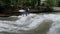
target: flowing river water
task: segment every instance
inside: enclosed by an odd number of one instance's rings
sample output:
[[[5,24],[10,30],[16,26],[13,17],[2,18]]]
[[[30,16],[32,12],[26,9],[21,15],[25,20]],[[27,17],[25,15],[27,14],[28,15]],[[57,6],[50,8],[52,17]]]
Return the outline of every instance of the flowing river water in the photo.
[[[55,14],[51,13],[49,14],[44,14],[40,13],[42,14],[28,14],[27,16],[23,15],[18,16],[4,17],[0,17],[0,34],[60,34],[60,14],[58,13],[53,13]]]

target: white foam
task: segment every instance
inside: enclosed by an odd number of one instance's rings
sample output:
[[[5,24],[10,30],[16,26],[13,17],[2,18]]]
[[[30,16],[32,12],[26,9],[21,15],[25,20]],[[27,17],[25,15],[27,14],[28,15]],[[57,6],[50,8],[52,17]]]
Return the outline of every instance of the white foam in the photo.
[[[56,31],[58,30],[56,28],[60,28],[60,26],[59,26],[60,23],[59,23],[60,21],[59,20],[60,20],[60,14],[39,14],[39,15],[38,14],[30,14],[26,16],[13,16],[8,18],[0,18],[0,32],[5,31],[5,32],[10,32],[10,33],[19,33],[19,34],[46,34],[47,33],[47,31],[49,31],[48,34],[52,33],[51,34],[58,34]],[[50,27],[51,26],[51,28]],[[7,19],[7,20],[6,20]],[[14,19],[14,20],[13,19]],[[53,23],[53,24],[52,23]],[[52,25],[51,24],[52,24]],[[58,27],[57,26],[58,26]],[[50,28],[50,29],[49,28]],[[55,30],[56,30],[56,31]],[[59,30],[60,31],[60,30]]]

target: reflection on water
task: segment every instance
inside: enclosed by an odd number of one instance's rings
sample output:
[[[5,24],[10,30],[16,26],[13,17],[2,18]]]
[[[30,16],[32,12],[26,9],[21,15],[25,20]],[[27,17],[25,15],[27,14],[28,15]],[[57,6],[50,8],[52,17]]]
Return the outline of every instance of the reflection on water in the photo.
[[[26,16],[24,15],[24,16],[22,15],[21,16],[11,16],[11,17],[0,17],[0,34],[59,34],[60,30],[56,30],[59,29],[60,26],[58,24],[60,24],[59,22],[60,22],[59,20],[60,20],[60,14],[30,14]],[[56,26],[59,26],[59,27]],[[52,30],[53,29],[53,30]]]

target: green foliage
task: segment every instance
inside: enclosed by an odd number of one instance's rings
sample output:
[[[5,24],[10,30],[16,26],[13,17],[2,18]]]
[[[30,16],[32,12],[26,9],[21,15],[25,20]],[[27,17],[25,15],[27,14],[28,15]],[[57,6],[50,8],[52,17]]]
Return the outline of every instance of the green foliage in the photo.
[[[51,7],[56,6],[56,0],[47,0],[46,3],[46,5]]]
[[[10,5],[10,0],[0,0],[0,6]]]
[[[6,4],[0,0],[0,6],[4,6]]]
[[[11,5],[22,5],[26,3],[27,3],[33,6],[34,5],[35,5],[37,0],[0,0],[0,6]]]
[[[34,6],[38,0],[0,0],[0,6],[11,5],[15,5],[24,6],[22,5],[27,3],[31,5],[32,6]],[[52,6],[50,7],[55,6],[57,5],[57,1],[60,1],[58,0],[47,0],[46,2],[46,6]]]
[[[30,3],[32,6],[35,5],[37,0],[30,0]]]

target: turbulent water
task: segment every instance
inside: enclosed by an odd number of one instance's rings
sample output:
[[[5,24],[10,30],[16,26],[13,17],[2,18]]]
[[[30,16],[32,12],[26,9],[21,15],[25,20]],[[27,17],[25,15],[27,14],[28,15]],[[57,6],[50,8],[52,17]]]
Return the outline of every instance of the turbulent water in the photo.
[[[60,14],[30,14],[26,16],[24,15],[18,16],[4,17],[0,17],[0,34],[60,34]]]

